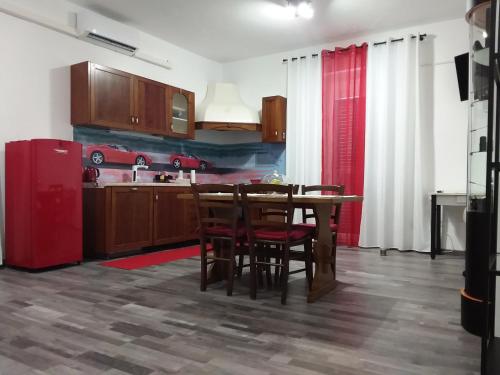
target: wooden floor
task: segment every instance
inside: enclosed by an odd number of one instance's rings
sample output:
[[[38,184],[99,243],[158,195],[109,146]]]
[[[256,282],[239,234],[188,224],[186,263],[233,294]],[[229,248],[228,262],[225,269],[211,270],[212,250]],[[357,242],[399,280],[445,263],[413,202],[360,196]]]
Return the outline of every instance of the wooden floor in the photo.
[[[223,284],[211,286],[206,293],[199,292],[199,259],[188,259],[142,270],[128,271],[109,268],[92,263],[36,274],[7,269],[0,270],[0,374],[186,374],[286,374],[309,375],[318,374],[453,375],[478,373],[480,341],[460,328],[459,289],[462,285],[463,257],[443,256],[434,261],[423,255],[391,253],[386,257],[380,257],[377,251],[340,250],[338,260],[338,279],[342,282],[336,291],[314,304],[307,304],[304,275],[296,274],[291,282],[288,305],[280,306],[279,290],[259,292],[257,301],[249,300],[246,278],[237,282],[234,297],[226,297]]]

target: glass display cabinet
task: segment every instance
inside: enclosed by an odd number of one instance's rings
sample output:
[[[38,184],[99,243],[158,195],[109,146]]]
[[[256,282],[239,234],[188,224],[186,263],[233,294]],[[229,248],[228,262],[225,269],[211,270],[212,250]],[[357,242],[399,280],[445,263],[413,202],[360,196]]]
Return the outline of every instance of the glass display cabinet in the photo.
[[[500,355],[496,354],[500,347],[495,336],[495,304],[497,243],[498,223],[497,217],[498,209],[498,174],[500,163],[498,148],[498,104],[500,100],[497,87],[500,81],[500,74],[498,47],[498,0],[469,0],[466,18],[470,28],[469,63],[469,106],[467,205],[467,218],[465,288],[461,290],[462,304],[462,326],[468,331],[482,338],[482,362],[481,374],[500,374],[500,368],[496,362],[500,360]]]
[[[194,93],[175,87],[170,87],[168,97],[169,102],[167,107],[169,114],[169,136],[180,138],[194,138],[194,130],[195,126],[194,121]]]

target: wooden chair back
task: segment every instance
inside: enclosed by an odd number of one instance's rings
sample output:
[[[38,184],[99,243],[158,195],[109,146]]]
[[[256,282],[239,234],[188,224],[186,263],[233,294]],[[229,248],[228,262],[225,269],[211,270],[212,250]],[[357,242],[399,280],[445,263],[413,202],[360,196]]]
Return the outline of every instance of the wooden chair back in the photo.
[[[292,229],[294,210],[293,199],[294,185],[256,184],[250,185],[240,185],[239,189],[241,196],[241,200],[247,228],[248,239],[252,242],[255,240],[255,229],[264,227],[274,230],[281,230],[290,233]],[[252,194],[282,194],[287,196],[286,202],[260,202],[252,199]],[[259,217],[251,214],[257,210],[265,214]],[[282,218],[285,220],[273,220],[272,217]]]
[[[257,214],[255,215],[260,215],[261,218],[264,218],[269,221],[278,221],[285,222],[287,219],[287,213],[281,210],[273,210],[269,209],[265,210],[262,209],[258,211],[253,211]],[[293,195],[297,195],[299,193],[300,185],[293,185]]]
[[[308,192],[319,192],[323,193],[326,192],[333,193],[330,195],[344,195],[345,189],[345,185],[312,185],[310,186],[302,185],[302,194],[306,196]],[[331,215],[331,219],[334,223],[338,225],[339,223],[341,211],[341,203],[339,203],[334,205],[334,208]],[[303,223],[307,223],[307,218],[314,218],[317,223],[316,213],[307,213],[307,209],[302,209],[302,213]]]
[[[192,184],[192,190],[197,210],[198,224],[200,237],[205,237],[207,228],[213,226],[222,225],[232,228],[233,237],[236,239],[238,223],[241,211],[239,205],[238,185],[210,184]],[[214,200],[207,197],[203,197],[203,194],[209,194],[211,193],[225,193],[232,194],[232,199],[227,201]]]

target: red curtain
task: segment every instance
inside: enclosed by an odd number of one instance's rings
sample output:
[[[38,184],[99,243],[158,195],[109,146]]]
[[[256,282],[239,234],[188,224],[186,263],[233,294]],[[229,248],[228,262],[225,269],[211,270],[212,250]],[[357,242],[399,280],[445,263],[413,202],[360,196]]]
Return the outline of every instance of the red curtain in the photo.
[[[329,185],[345,185],[345,195],[363,195],[364,172],[365,121],[366,113],[366,79],[367,43],[359,47],[353,45],[347,48],[337,48],[333,51],[322,51],[322,113],[323,117],[322,154],[322,184]],[[359,239],[362,205],[358,203],[347,203],[342,205],[337,240],[338,244],[357,246]]]

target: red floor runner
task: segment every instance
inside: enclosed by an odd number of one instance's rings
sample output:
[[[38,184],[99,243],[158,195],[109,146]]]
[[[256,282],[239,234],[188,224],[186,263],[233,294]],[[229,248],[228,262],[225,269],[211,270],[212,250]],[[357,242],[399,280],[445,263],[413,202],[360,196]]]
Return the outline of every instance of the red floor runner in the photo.
[[[163,264],[177,260],[200,256],[200,249],[199,245],[193,246],[175,249],[160,251],[126,258],[103,262],[101,265],[116,268],[128,270],[132,270]]]

